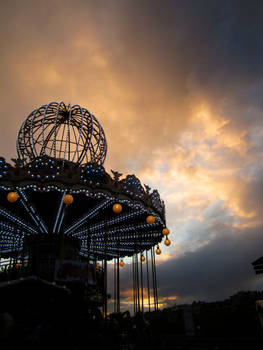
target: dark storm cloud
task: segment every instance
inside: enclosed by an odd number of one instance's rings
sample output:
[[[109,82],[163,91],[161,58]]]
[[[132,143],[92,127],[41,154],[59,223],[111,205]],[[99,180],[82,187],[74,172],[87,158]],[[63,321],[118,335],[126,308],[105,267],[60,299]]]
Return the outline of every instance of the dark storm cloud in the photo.
[[[177,303],[191,302],[194,300],[204,300],[209,301],[222,300],[241,290],[255,290],[262,289],[263,283],[263,277],[255,275],[251,262],[257,259],[263,254],[261,242],[263,226],[261,225],[254,227],[235,228],[233,224],[234,218],[229,213],[227,208],[222,207],[219,203],[215,203],[204,213],[205,219],[204,223],[193,222],[188,224],[189,238],[193,244],[193,251],[189,251],[169,259],[158,262],[158,255],[156,259],[158,263],[157,268],[159,291],[160,300],[167,298],[177,296]],[[131,289],[131,273],[129,270],[122,278],[123,290],[127,289]],[[255,189],[250,188],[252,196],[258,191],[258,200],[262,191],[261,182],[253,188]],[[200,239],[201,242],[203,238],[203,243],[199,248],[194,249]],[[255,204],[251,201],[250,205],[254,208]],[[261,212],[257,214],[261,217]]]
[[[228,297],[236,292],[240,290],[254,290],[258,288],[262,288],[262,277],[255,275],[251,263],[262,255],[261,241],[262,239],[262,226],[258,230],[251,229],[229,234],[224,234],[203,247],[194,252],[190,252],[181,257],[169,260],[169,264],[165,263],[161,263],[158,267],[158,282],[162,285],[161,296],[176,294],[180,301],[205,300],[221,300]]]
[[[262,202],[263,194],[263,169],[261,169],[261,170],[254,174],[252,180],[247,183],[246,187],[242,189],[242,196],[241,194],[242,206],[248,211],[256,211],[258,217],[261,218],[263,217],[263,200]]]
[[[189,235],[189,240],[198,241],[202,236],[207,238],[200,247],[194,250],[194,246],[198,243],[193,243],[193,250],[168,259],[163,261],[158,261],[160,257],[156,256],[157,266],[157,274],[160,300],[164,300],[168,298],[177,297],[177,303],[190,303],[195,300],[208,301],[224,300],[239,291],[244,290],[261,290],[263,285],[263,275],[255,275],[251,263],[263,255],[261,242],[263,228],[262,224],[254,227],[234,227],[233,223],[234,217],[231,218],[227,208],[215,204],[206,212],[204,224],[195,222],[188,225]],[[127,265],[127,269],[121,279],[122,291],[129,290],[132,288],[132,284],[131,267]],[[254,191],[259,190],[258,199],[263,188],[259,185],[254,187]],[[210,224],[206,225],[207,219],[211,219]],[[146,271],[143,272],[145,277]]]
[[[182,256],[173,258],[166,261],[162,262],[157,265],[157,273],[160,299],[177,296],[177,303],[191,302],[195,300],[208,301],[222,300],[232,295],[241,290],[256,290],[262,288],[263,278],[261,275],[256,276],[251,263],[262,255],[262,248],[261,244],[263,227],[236,232],[227,232],[229,228],[225,227],[222,231],[222,235],[211,241],[206,245],[193,252],[189,252]],[[128,267],[126,273],[122,275],[121,282],[123,291],[132,288],[132,277]]]
[[[124,2],[123,6],[114,8],[117,22],[119,26],[119,33],[118,37],[123,39],[125,49],[128,49],[132,59],[136,62],[136,55],[144,59],[141,63],[147,69],[147,62],[154,63],[157,70],[152,70],[153,75],[161,73],[165,80],[169,76],[170,83],[176,82],[177,75],[184,78],[193,77],[197,79],[201,89],[212,88],[212,94],[216,92],[225,95],[225,89],[232,95],[231,87],[238,88],[239,84],[253,82],[261,77],[262,72],[263,44],[262,34],[263,30],[262,18],[263,12],[263,5],[261,1],[211,1],[167,1],[164,6],[160,1],[142,1]],[[174,83],[175,92],[181,88],[185,89]]]

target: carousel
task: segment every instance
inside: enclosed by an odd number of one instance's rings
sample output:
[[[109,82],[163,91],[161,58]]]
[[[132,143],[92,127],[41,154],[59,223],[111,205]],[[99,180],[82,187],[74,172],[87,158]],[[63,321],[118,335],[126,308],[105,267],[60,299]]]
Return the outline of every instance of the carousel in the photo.
[[[106,172],[103,166],[107,152],[107,144],[105,134],[98,120],[86,109],[78,105],[52,102],[36,109],[25,119],[18,133],[17,142],[17,158],[12,159],[13,164],[7,163],[4,158],[0,159],[0,293],[7,286],[18,285],[19,281],[34,280],[68,292],[77,293],[91,305],[95,305],[102,308],[104,318],[108,315],[109,283],[108,274],[112,273],[113,311],[119,312],[121,303],[120,288],[120,269],[132,267],[132,292],[134,312],[158,309],[158,294],[156,270],[156,256],[161,254],[160,244],[163,239],[166,246],[170,246],[169,233],[165,219],[165,206],[157,190],[151,191],[150,187],[142,184],[135,175],[127,175],[124,179],[119,171]]]

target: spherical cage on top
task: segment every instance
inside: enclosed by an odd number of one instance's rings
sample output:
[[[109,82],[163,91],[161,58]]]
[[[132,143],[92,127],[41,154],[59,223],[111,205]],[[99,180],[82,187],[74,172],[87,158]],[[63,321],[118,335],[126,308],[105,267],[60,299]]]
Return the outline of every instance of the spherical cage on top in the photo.
[[[90,162],[102,165],[105,161],[107,150],[107,144],[104,132],[98,120],[86,109],[78,105],[67,105],[63,102],[52,102],[37,109],[36,109],[25,119],[19,131],[17,141],[17,150],[19,159],[25,164],[35,160],[35,158],[46,155],[53,158],[70,161],[80,165],[83,165]]]

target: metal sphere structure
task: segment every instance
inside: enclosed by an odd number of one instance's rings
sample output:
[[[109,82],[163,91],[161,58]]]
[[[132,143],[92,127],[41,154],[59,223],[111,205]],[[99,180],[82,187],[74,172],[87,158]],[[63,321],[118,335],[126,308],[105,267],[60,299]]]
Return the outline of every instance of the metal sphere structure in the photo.
[[[65,104],[64,102],[52,102],[36,109],[25,119],[19,131],[17,141],[17,149],[18,155],[23,164],[33,161],[38,157],[47,156],[52,158],[70,161],[82,165],[90,162],[102,165],[105,161],[107,150],[107,144],[104,132],[98,120],[86,109],[78,105]]]

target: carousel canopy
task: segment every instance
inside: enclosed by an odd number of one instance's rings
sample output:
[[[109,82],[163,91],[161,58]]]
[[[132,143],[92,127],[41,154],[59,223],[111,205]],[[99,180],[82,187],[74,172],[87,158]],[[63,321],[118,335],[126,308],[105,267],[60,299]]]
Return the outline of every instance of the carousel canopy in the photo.
[[[130,256],[137,252],[149,249],[162,240],[163,235],[162,231],[165,226],[165,207],[157,190],[150,191],[150,187],[142,185],[139,179],[134,175],[128,175],[124,178],[115,170],[111,175],[107,173],[102,165],[106,157],[107,145],[103,130],[96,118],[87,110],[77,105],[66,105],[62,102],[52,102],[33,111],[24,121],[18,134],[17,145],[18,158],[14,160],[14,165],[7,163],[4,158],[0,158],[0,256],[6,256],[20,253],[29,237],[54,237],[63,232],[64,236],[79,242],[79,255],[83,257],[95,256],[108,258]]]

